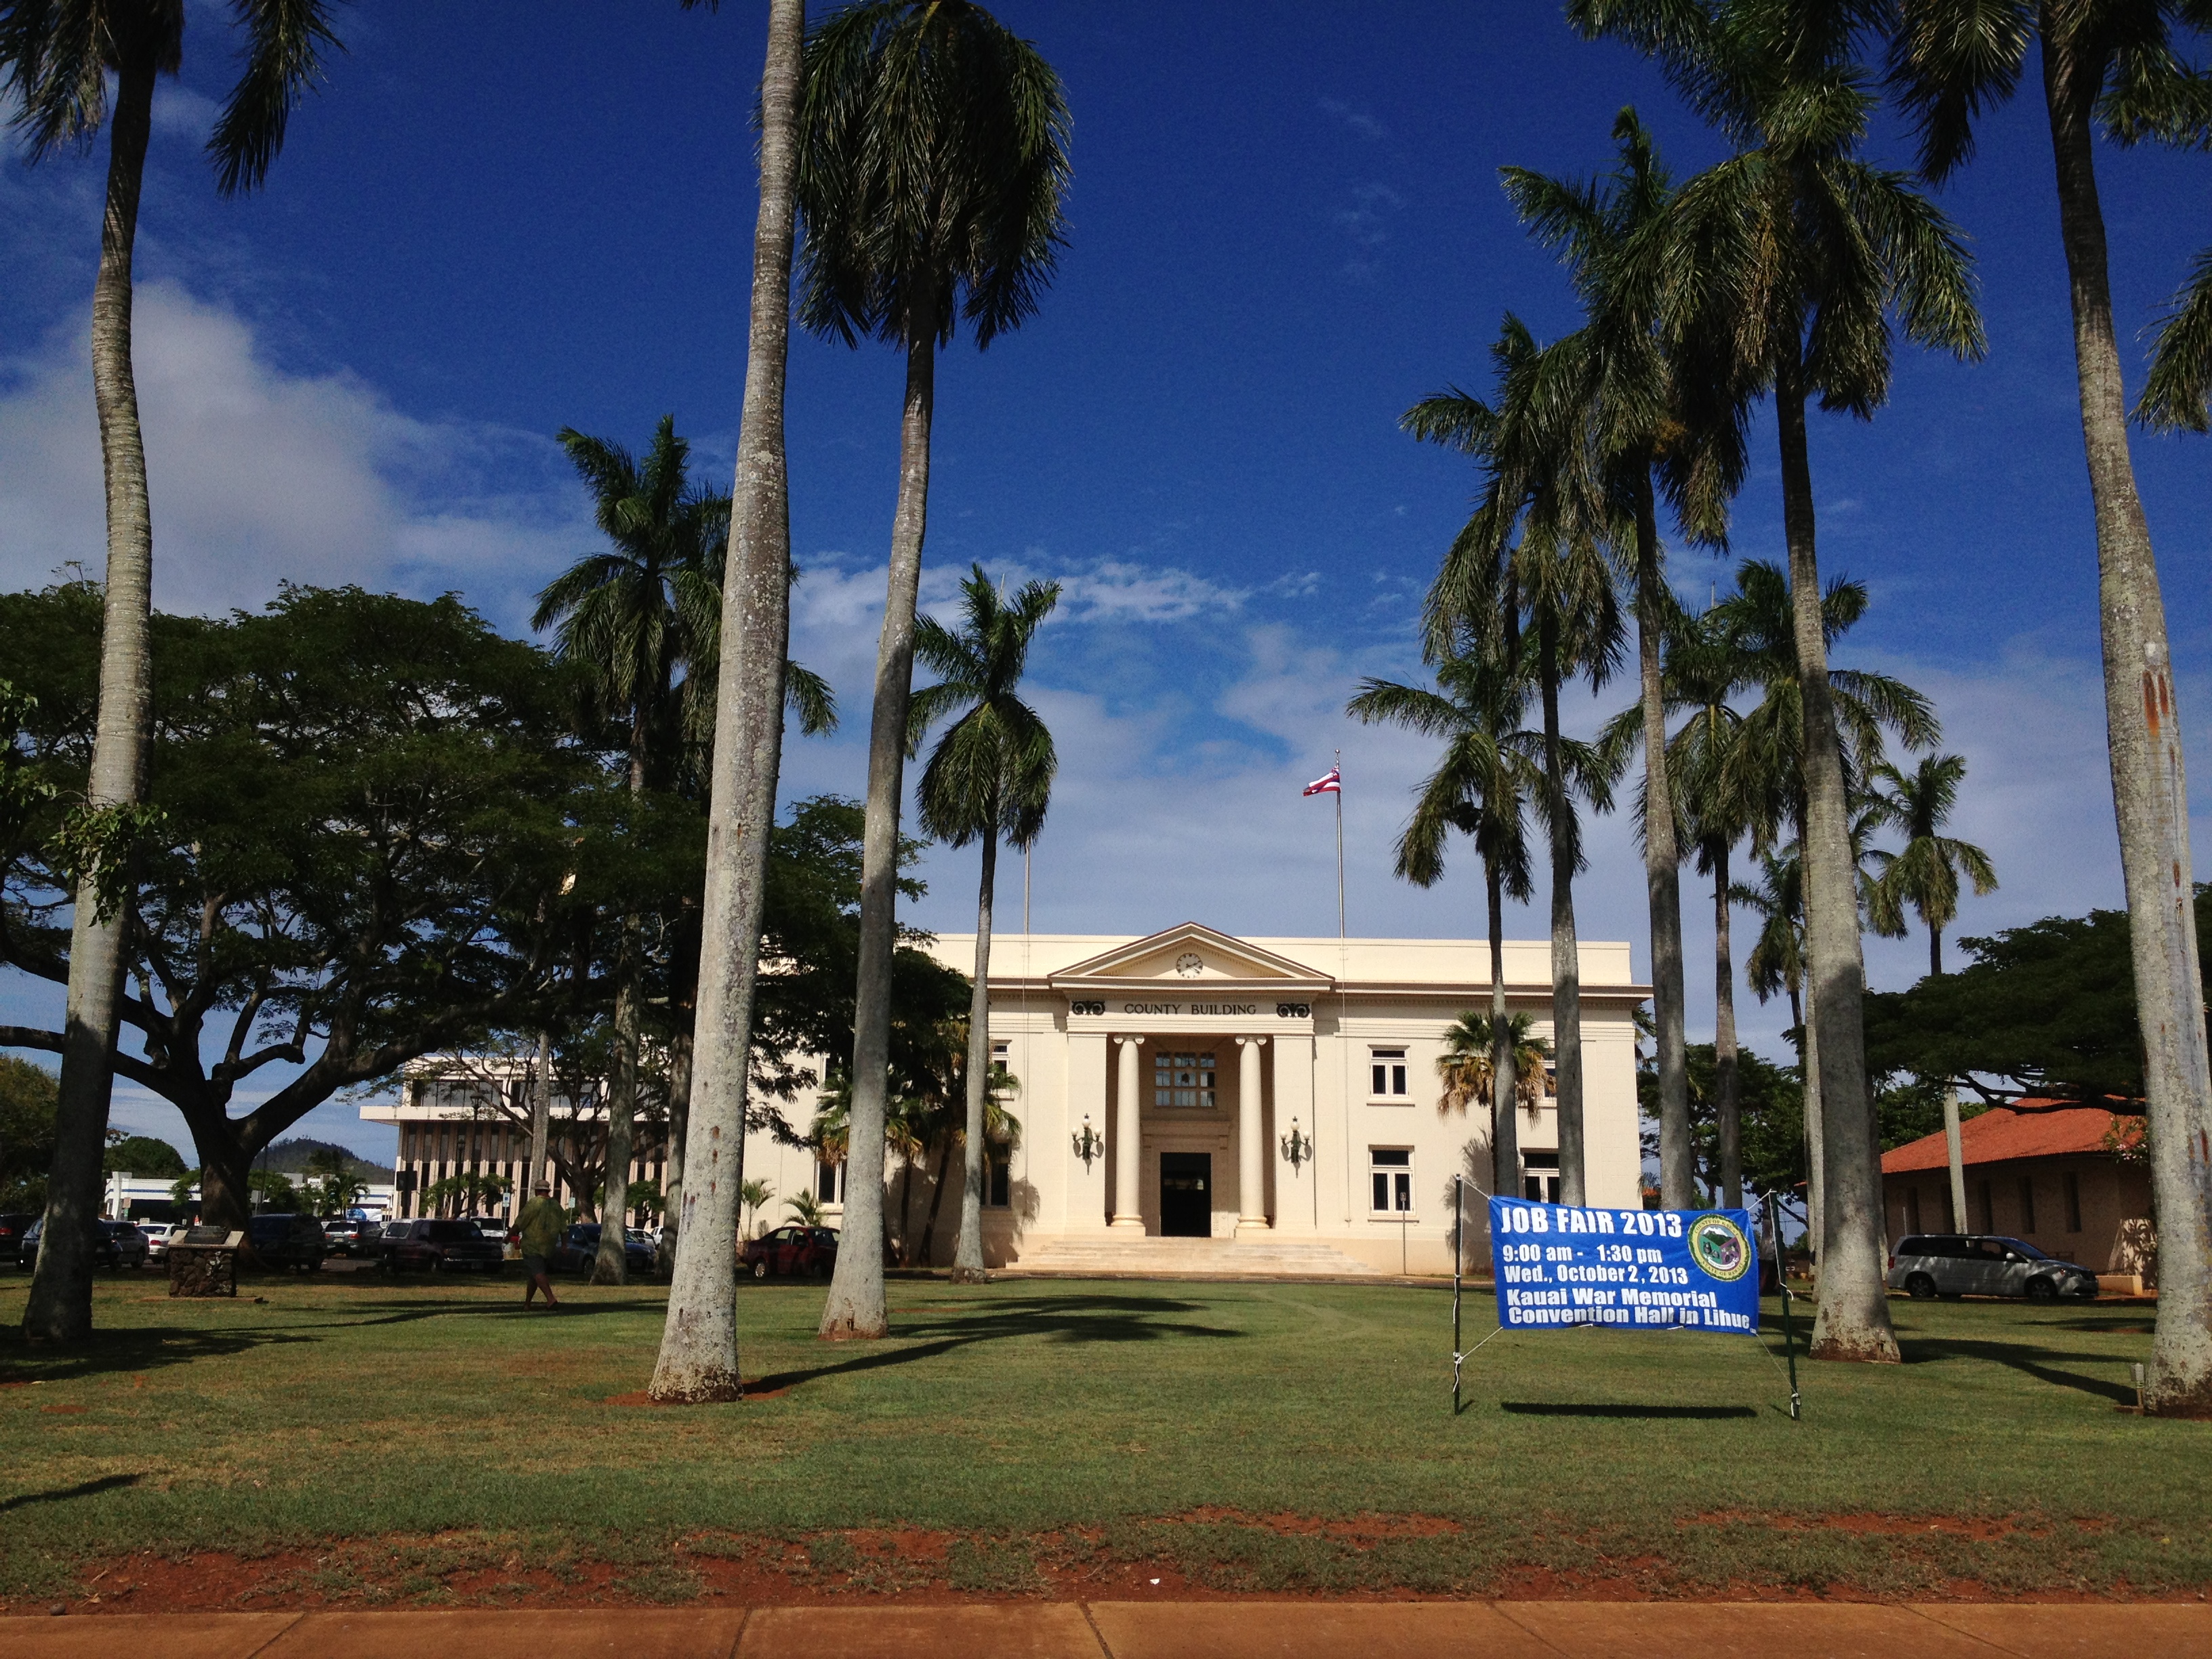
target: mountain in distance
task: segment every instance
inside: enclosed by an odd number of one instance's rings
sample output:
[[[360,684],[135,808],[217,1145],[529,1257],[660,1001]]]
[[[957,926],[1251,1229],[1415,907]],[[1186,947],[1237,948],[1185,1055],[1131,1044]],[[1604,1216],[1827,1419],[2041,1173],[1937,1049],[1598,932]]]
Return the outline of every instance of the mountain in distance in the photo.
[[[393,1170],[362,1158],[344,1146],[310,1137],[295,1137],[276,1141],[253,1162],[253,1168],[300,1176],[308,1173],[308,1160],[317,1153],[334,1152],[343,1154],[349,1161],[349,1167],[362,1179],[374,1184],[390,1183],[393,1178]]]

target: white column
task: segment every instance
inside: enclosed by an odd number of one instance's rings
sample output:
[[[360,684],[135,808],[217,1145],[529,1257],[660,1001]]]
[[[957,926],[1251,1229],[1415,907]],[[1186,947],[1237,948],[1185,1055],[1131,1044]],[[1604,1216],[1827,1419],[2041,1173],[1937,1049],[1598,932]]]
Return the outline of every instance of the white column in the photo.
[[[1117,1036],[1119,1075],[1115,1126],[1114,1212],[1110,1225],[1115,1229],[1144,1231],[1140,1194],[1141,1157],[1139,1100],[1142,1036]]]
[[[1238,1130],[1239,1213],[1237,1231],[1239,1237],[1268,1232],[1264,1184],[1267,1148],[1263,1116],[1261,1050],[1265,1037],[1239,1036]]]

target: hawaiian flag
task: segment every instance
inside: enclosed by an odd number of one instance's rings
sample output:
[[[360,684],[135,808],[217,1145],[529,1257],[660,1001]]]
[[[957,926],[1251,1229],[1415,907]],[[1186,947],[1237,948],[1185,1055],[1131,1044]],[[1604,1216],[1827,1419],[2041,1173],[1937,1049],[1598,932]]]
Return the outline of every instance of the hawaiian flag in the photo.
[[[1321,793],[1340,793],[1340,769],[1333,767],[1329,772],[1304,787],[1303,795],[1308,797]]]

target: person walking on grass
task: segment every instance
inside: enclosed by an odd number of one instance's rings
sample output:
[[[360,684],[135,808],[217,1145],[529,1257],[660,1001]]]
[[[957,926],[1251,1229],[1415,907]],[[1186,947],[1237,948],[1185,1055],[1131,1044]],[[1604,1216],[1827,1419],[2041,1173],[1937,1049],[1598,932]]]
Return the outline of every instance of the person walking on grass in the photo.
[[[566,1214],[552,1197],[550,1184],[542,1181],[535,1186],[533,1197],[522,1209],[517,1219],[523,1268],[526,1278],[525,1302],[528,1307],[538,1291],[543,1290],[547,1308],[560,1306],[550,1279],[550,1260],[566,1224]]]

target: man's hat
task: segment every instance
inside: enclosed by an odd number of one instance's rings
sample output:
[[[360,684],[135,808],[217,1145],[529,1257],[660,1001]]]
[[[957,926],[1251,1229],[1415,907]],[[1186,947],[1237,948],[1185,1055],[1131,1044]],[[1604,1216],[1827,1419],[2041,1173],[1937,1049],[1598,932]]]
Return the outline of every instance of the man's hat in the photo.
[[[535,1184],[534,1189],[535,1193],[550,1194],[551,1188],[550,1182],[542,1181]]]

